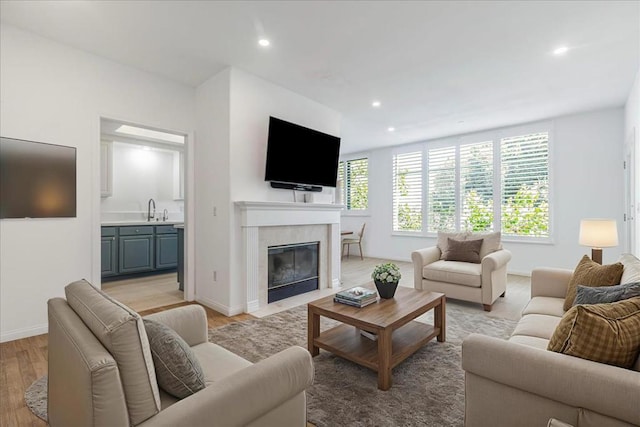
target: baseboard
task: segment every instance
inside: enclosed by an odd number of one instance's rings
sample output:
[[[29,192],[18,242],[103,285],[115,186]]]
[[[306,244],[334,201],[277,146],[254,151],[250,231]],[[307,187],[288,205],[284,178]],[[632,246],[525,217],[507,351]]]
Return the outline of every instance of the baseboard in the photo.
[[[211,309],[224,315],[229,317],[240,314],[244,313],[244,307],[229,307],[207,298],[196,295],[195,301],[204,305]]]
[[[526,277],[531,277],[531,272],[513,271],[508,271],[507,274],[512,275],[514,275]]]
[[[41,325],[25,328],[18,329],[4,333],[0,334],[0,342],[6,342],[29,337],[48,333],[48,324]]]

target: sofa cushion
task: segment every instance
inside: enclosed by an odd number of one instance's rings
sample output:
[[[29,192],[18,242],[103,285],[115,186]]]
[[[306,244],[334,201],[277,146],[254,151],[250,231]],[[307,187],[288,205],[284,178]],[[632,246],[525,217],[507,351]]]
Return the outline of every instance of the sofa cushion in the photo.
[[[607,304],[577,305],[571,308],[565,315],[552,336],[548,346],[548,350],[625,368],[631,368],[635,363],[640,352],[640,300],[640,296],[626,300]]]
[[[580,285],[577,286],[576,298],[573,305],[582,304],[588,304],[611,303],[634,297],[640,296],[640,282],[600,287],[587,287]]]
[[[548,344],[549,340],[547,339],[537,337],[522,335],[512,335],[508,341],[541,349],[546,351]]]
[[[522,315],[533,314],[541,314],[561,317],[564,315],[565,311],[563,307],[564,303],[564,299],[552,297],[537,296],[532,298],[522,312]]]
[[[468,233],[464,232],[459,233],[455,232],[440,232],[440,230],[437,234],[437,246],[440,250],[441,255],[439,259],[444,260],[444,254],[448,248],[448,238],[452,238],[458,240],[465,240]]]
[[[640,259],[629,253],[625,253],[620,256],[619,260],[623,265],[624,267],[620,282],[622,284],[637,282],[640,282]]]
[[[502,249],[501,236],[501,232],[497,232],[485,233],[474,233],[467,235],[466,240],[475,240],[482,239],[483,241],[480,251],[480,258],[482,259],[487,255]]]
[[[512,334],[513,336],[518,335],[536,337],[549,340],[562,318],[555,316],[539,314],[527,314],[521,318]]]
[[[590,286],[607,286],[619,284],[623,271],[623,265],[619,262],[613,264],[601,265],[593,261],[585,254],[576,267],[568,284],[564,305],[564,310],[569,310],[572,306],[576,295],[577,285]]]
[[[181,399],[197,392],[205,388],[205,380],[203,371],[198,360],[186,341],[179,336],[174,330],[159,322],[148,319],[143,319],[148,337],[159,386],[169,394]]]
[[[441,260],[433,263],[429,264],[423,268],[423,277],[428,280],[452,283],[473,287],[481,287],[481,264],[453,261],[447,261]]]
[[[114,300],[85,280],[80,280],[66,286],[65,291],[67,302],[101,343],[111,354],[116,361],[122,382],[131,424],[136,425],[158,413],[161,407],[159,394],[151,352],[142,319],[137,313],[126,306]]]
[[[481,260],[480,255],[480,249],[482,245],[482,239],[478,239],[469,241],[459,240],[448,238],[448,245],[447,249],[443,254],[444,261],[455,261],[476,263],[480,263]]]
[[[195,355],[198,359],[202,367],[205,378],[205,384],[208,386],[221,379],[237,372],[247,367],[252,365],[252,363],[222,347],[212,343],[207,342],[191,347]]]

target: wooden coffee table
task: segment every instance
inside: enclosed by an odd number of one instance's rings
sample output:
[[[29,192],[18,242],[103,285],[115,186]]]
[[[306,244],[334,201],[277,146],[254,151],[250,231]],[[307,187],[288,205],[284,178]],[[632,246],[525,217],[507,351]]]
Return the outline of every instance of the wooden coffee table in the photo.
[[[399,286],[393,299],[378,299],[377,303],[360,308],[334,302],[333,295],[308,303],[308,349],[312,356],[318,355],[320,348],[378,372],[378,389],[388,390],[392,383],[391,370],[436,336],[439,342],[445,342],[445,294],[420,290]],[[320,330],[320,315],[342,322],[343,324],[322,332]],[[434,308],[434,326],[413,320]],[[375,341],[361,335],[359,329],[375,333],[379,338]],[[370,283],[364,286],[375,290],[374,284]]]

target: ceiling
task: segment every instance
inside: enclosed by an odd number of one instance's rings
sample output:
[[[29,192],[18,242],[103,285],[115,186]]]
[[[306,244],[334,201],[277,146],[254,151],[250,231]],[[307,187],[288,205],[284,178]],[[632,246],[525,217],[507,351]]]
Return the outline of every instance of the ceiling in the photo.
[[[229,1],[1,1],[1,21],[72,46],[195,87],[229,65],[237,67],[328,106],[342,113],[342,153],[346,153],[533,121],[555,116],[608,107],[623,106],[640,66],[640,1]],[[557,58],[551,52],[562,44],[570,48],[567,54]],[[258,46],[257,39],[264,36],[272,42],[268,49]],[[381,102],[379,109],[371,106],[373,99]],[[386,131],[392,125],[396,132]]]

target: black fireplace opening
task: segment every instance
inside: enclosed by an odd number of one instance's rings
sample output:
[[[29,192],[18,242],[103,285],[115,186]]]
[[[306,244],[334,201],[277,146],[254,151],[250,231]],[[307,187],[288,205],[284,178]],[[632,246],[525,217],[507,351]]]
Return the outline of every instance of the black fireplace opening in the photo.
[[[268,303],[315,290],[319,288],[318,264],[319,242],[304,243],[275,246],[268,247]]]

